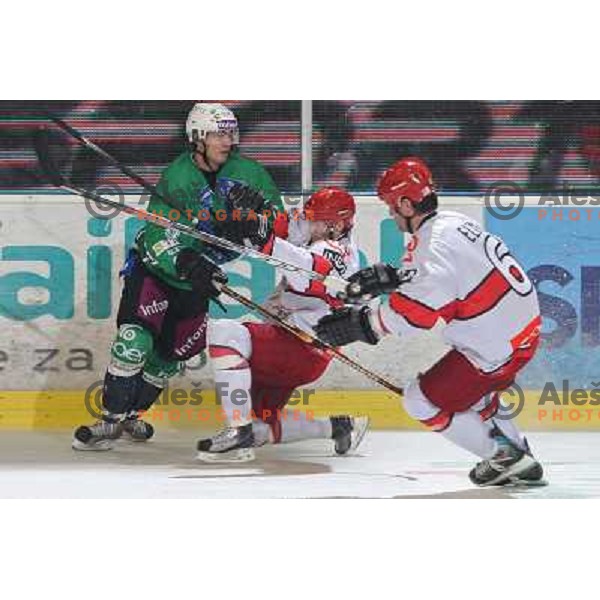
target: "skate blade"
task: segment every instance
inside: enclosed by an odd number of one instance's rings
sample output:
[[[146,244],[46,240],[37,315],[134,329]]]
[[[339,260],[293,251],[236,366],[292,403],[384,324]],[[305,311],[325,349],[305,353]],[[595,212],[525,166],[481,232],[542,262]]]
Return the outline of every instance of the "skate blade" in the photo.
[[[527,488],[544,487],[549,485],[549,482],[543,478],[539,480],[522,480],[517,477],[510,479],[510,481],[504,484],[505,487],[518,488]]]
[[[355,451],[359,447],[363,440],[369,428],[370,424],[370,417],[356,417],[354,421],[354,427],[352,443],[349,451]]]
[[[74,439],[71,446],[73,450],[80,451],[94,451],[99,452],[112,450],[114,447],[114,442],[107,440],[101,441],[91,445],[85,444],[78,440]]]
[[[123,432],[122,436],[119,439],[126,442],[131,443],[136,443],[149,442],[151,438],[137,438],[126,432]]]
[[[224,453],[215,453],[198,451],[195,459],[201,462],[216,464],[219,463],[233,463],[250,462],[255,460],[255,454],[253,448],[243,448]]]

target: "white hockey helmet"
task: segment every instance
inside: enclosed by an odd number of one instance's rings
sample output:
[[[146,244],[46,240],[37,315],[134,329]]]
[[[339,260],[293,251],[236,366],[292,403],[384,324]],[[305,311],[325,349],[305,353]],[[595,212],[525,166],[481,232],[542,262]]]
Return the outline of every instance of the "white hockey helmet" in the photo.
[[[218,103],[196,103],[188,115],[186,122],[186,134],[189,142],[194,144],[205,139],[208,133],[217,133],[225,131],[229,132],[233,134],[233,145],[239,145],[239,129],[237,119],[234,113],[229,109],[223,105]]]

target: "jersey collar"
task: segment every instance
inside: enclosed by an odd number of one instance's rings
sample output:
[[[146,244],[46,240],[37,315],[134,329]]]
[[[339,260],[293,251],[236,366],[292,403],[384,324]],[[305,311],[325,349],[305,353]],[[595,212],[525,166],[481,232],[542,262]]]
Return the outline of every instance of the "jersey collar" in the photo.
[[[417,231],[421,230],[426,223],[430,221],[435,217],[438,215],[437,211],[435,211],[429,214],[422,220],[417,229]]]

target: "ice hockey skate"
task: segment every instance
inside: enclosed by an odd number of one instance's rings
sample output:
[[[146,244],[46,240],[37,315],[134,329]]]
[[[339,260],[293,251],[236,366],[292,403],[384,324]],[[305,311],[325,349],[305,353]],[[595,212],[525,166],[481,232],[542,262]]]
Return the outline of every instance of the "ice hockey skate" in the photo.
[[[494,435],[499,445],[497,453],[490,459],[479,462],[468,475],[473,484],[483,487],[490,486],[516,485],[531,486],[542,486],[548,484],[543,478],[543,469],[540,463],[536,461],[531,452],[518,448],[504,436],[498,433]]]
[[[368,429],[370,421],[368,417],[353,417],[352,416],[335,416],[331,417],[332,429],[332,437],[336,454],[341,455],[345,455],[352,451],[356,450],[361,443]]]
[[[107,451],[113,449],[116,440],[120,438],[122,433],[121,423],[101,420],[90,426],[82,425],[75,430],[72,442],[72,449],[80,451]]]
[[[124,439],[135,442],[146,442],[154,436],[154,427],[149,423],[140,419],[136,415],[126,419],[122,423],[122,431]]]
[[[220,463],[235,462],[247,462],[255,460],[254,443],[254,436],[251,423],[238,427],[229,427],[225,428],[212,437],[199,440],[197,446],[198,453],[196,457],[199,461],[206,462]]]

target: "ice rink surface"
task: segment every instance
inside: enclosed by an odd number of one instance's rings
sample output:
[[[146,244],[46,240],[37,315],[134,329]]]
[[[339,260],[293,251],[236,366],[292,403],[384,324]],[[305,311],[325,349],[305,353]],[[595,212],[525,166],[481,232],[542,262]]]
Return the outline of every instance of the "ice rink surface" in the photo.
[[[115,449],[105,453],[75,452],[70,449],[70,432],[0,432],[0,498],[515,498],[585,498],[600,497],[600,433],[533,433],[528,436],[535,453],[543,463],[549,485],[542,488],[519,489],[497,488],[478,489],[470,484],[467,474],[475,462],[472,457],[434,433],[377,431],[368,433],[356,456],[334,457],[331,443],[318,441],[267,447],[258,450],[256,462],[236,465],[206,465],[193,459],[197,431],[161,429],[152,441],[144,444],[119,441]]]

